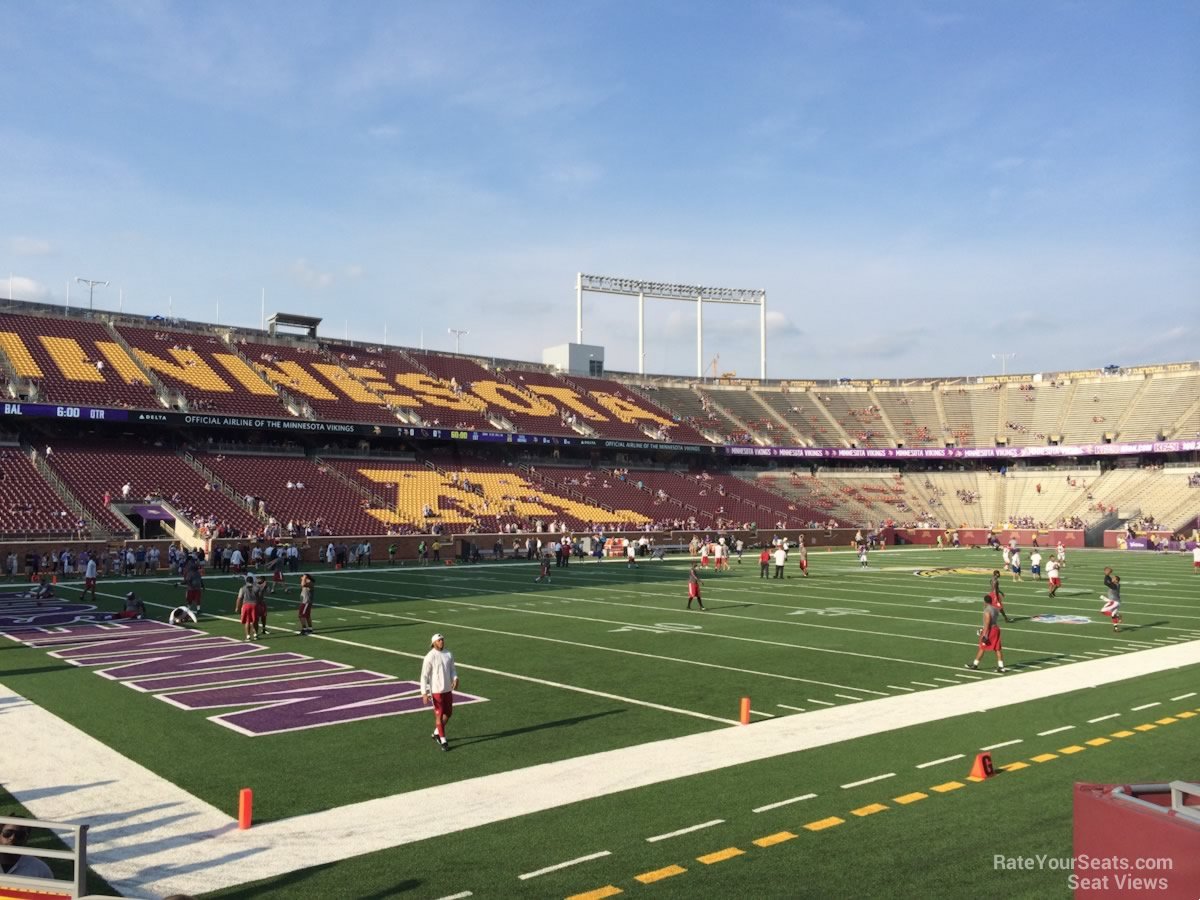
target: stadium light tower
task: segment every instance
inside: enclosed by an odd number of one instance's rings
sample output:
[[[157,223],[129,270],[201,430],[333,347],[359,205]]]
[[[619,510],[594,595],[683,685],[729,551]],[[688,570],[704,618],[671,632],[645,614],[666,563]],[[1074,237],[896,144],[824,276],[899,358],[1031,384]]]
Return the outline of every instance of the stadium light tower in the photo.
[[[766,291],[758,289],[737,289],[646,281],[619,277],[590,275],[578,272],[576,284],[577,323],[576,342],[583,344],[583,298],[585,292],[592,292],[636,297],[638,302],[638,373],[644,375],[644,302],[646,298],[696,302],[696,342],[697,378],[703,379],[704,367],[703,338],[703,304],[708,303],[734,304],[759,307],[760,367],[760,378],[765,380],[767,375],[766,310]]]
[[[1006,365],[1007,361],[1015,357],[1015,352],[1010,352],[1006,353],[992,353],[991,355],[994,360],[1000,360],[1002,365],[1002,375],[1006,373]]]
[[[89,287],[89,309],[93,309],[93,302],[94,290],[96,286],[104,287],[108,286],[109,282],[105,281],[86,279],[76,276],[75,281]]]
[[[455,352],[457,355],[460,351],[460,343],[462,337],[469,334],[469,330],[451,328],[447,328],[448,333],[454,335],[456,343],[455,346]]]

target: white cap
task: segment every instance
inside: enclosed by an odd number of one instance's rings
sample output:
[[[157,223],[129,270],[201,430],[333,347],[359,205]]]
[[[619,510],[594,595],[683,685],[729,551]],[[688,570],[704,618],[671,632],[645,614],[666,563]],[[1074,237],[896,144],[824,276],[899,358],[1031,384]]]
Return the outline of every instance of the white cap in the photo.
[[[440,640],[444,641],[445,639],[443,635],[439,633],[435,633],[431,638],[431,645],[435,643]]]

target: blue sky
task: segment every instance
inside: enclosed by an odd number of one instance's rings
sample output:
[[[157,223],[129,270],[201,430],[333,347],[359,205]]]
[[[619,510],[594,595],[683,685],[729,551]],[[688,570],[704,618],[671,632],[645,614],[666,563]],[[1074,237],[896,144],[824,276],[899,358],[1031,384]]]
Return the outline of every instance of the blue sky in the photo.
[[[543,347],[574,339],[576,271],[768,291],[770,377],[893,377],[997,372],[993,353],[1013,353],[1009,372],[1196,359],[1200,335],[1200,7],[1193,2],[719,2],[167,3],[133,0],[121,3],[0,3],[0,197],[0,280],[10,271],[15,296],[61,303],[74,275],[109,280],[96,305],[148,314],[175,315],[256,326],[261,307],[324,316],[323,334],[404,344],[452,350],[448,327],[467,328],[464,351],[540,360]],[[694,304],[647,304],[647,371],[696,373]],[[758,375],[755,311],[706,307],[704,358],[743,375]],[[635,301],[588,295],[584,340],[605,345],[610,369],[636,369]]]

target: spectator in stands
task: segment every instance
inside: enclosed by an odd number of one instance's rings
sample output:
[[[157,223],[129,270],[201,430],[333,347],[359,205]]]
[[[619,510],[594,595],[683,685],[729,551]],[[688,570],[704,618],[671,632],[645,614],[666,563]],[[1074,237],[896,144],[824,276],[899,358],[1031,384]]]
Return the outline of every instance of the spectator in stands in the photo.
[[[0,853],[0,872],[6,875],[34,878],[53,878],[53,873],[47,864],[37,857],[10,853]],[[29,828],[23,825],[7,821],[0,825],[0,847],[23,847],[28,843]]]

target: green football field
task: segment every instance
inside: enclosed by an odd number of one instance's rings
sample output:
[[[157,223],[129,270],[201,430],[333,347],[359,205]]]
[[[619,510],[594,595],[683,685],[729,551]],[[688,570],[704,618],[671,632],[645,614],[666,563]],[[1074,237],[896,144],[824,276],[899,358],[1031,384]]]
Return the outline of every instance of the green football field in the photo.
[[[264,652],[292,653],[413,682],[433,631],[444,633],[457,661],[464,696],[450,724],[451,753],[440,752],[430,739],[432,717],[427,709],[257,735],[214,719],[239,709],[180,705],[159,699],[168,681],[142,690],[51,655],[53,648],[0,644],[0,679],[5,685],[207,802],[234,815],[238,788],[252,786],[258,823],[669,738],[737,727],[740,698],[750,697],[752,724],[890,697],[920,694],[936,710],[941,688],[984,680],[1000,695],[1024,674],[1200,639],[1200,582],[1187,556],[1071,551],[1058,598],[1048,599],[1044,581],[1004,582],[1011,624],[1003,625],[1007,675],[997,675],[989,653],[978,672],[969,671],[994,552],[890,550],[873,554],[865,571],[850,552],[813,552],[807,579],[792,561],[786,579],[760,578],[756,560],[704,577],[705,612],[687,611],[685,562],[574,563],[540,585],[528,563],[320,572],[313,638],[295,634],[296,590],[274,596]],[[1200,667],[1191,666],[975,714],[952,717],[652,784],[216,892],[222,897],[446,896],[839,896],[878,893],[936,896],[1068,896],[1063,872],[997,871],[992,852],[1069,854],[1071,845],[1071,787],[1076,781],[1133,782],[1196,778],[1194,748],[1200,738]],[[177,584],[164,580],[102,582],[102,606],[112,609],[132,585],[160,619],[183,598]],[[241,636],[233,611],[235,578],[209,577],[202,630],[216,635]],[[1122,576],[1124,622],[1119,633],[1099,614],[1102,568],[1107,564]],[[981,784],[965,780],[975,753],[988,746],[1006,772]],[[235,767],[251,745],[260,764]]]

